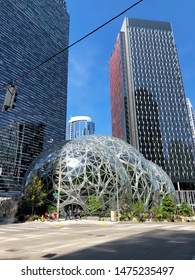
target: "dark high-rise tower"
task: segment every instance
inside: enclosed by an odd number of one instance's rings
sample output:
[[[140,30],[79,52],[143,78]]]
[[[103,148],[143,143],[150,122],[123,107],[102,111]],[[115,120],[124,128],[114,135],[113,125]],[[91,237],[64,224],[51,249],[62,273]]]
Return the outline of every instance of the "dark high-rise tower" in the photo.
[[[113,135],[126,141],[135,147],[148,159],[156,163],[164,169],[178,188],[193,188],[195,180],[195,160],[189,121],[186,107],[184,90],[176,46],[175,45],[171,24],[167,22],[163,22],[125,18],[122,28],[118,35],[110,61],[110,79],[111,99],[112,121],[112,129]]]
[[[22,0],[0,0],[0,90],[0,106],[2,107],[6,89],[1,86],[11,81],[15,81],[18,95],[15,104],[15,109],[0,112],[0,187],[7,186],[17,182],[22,182],[25,172],[32,161],[41,151],[52,143],[65,139],[66,123],[67,93],[68,61],[68,50],[63,52],[32,72],[29,71],[43,62],[53,55],[66,48],[69,43],[69,18],[65,1],[61,0],[30,0],[26,1]],[[30,75],[25,75],[28,71]]]

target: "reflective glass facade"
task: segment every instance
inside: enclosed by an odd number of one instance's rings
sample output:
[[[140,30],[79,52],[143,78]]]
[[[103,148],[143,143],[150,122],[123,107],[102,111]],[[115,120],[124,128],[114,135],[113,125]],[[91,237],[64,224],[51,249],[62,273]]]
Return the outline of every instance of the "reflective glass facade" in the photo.
[[[187,186],[192,186],[195,181],[195,162],[192,138],[185,100],[185,96],[177,51],[172,30],[170,23],[154,21],[126,18],[117,39],[110,61],[110,76],[111,98],[112,122],[113,136],[119,137],[130,143],[135,147],[144,155],[146,159],[150,160],[162,167],[169,175],[174,182],[180,182],[185,188],[185,183],[190,184]],[[120,101],[116,102],[118,98]]]
[[[90,195],[94,195],[98,197],[104,210],[115,210],[117,203],[117,196],[119,199],[121,208],[126,203],[133,203],[139,201],[144,203],[146,210],[152,207],[154,203],[160,204],[162,199],[166,195],[170,195],[175,199],[175,192],[173,184],[167,174],[157,165],[147,160],[134,148],[123,140],[111,136],[89,135],[90,136],[78,137],[71,141],[60,143],[41,153],[32,163],[26,175],[24,184],[26,188],[31,184],[31,180],[36,176],[44,183],[47,191],[47,200],[56,204],[57,198],[54,194],[58,193],[60,184],[60,210],[63,212],[67,205],[73,204],[79,205],[84,209]]]
[[[73,139],[79,137],[87,135],[90,135],[95,133],[95,124],[90,117],[86,116],[75,116],[77,117],[72,117],[69,121],[69,139]]]
[[[16,79],[17,93],[16,109],[0,112],[0,188],[21,183],[25,173],[33,159],[45,148],[47,148],[51,143],[65,139],[66,123],[67,91],[68,61],[68,50],[62,53],[21,79],[17,79],[39,64],[66,47],[69,43],[69,17],[67,10],[66,3],[62,0],[30,0],[26,1],[22,0],[0,0],[0,88],[0,106],[2,107],[6,89],[1,86]]]
[[[190,126],[192,134],[193,140],[194,148],[195,150],[195,111],[194,111],[191,103],[188,97],[186,100],[187,109],[190,122]]]

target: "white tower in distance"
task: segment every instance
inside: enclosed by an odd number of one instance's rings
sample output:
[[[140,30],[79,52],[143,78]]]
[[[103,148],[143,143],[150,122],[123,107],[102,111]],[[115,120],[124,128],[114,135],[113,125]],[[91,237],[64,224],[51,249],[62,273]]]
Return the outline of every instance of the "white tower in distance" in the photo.
[[[90,117],[86,116],[74,116],[76,117],[71,117],[69,121],[69,138],[70,140],[75,138],[78,137],[86,135],[94,134],[95,132],[95,124]]]
[[[188,114],[190,122],[190,126],[192,133],[194,147],[195,149],[195,111],[194,111],[191,103],[189,98],[186,98],[186,102]]]

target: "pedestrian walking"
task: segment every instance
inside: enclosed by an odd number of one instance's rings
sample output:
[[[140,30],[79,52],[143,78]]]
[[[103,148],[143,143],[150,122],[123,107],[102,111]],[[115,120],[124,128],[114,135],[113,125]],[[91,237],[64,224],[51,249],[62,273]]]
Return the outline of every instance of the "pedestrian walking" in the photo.
[[[81,219],[81,213],[82,211],[80,207],[78,207],[77,214],[77,218],[80,219]]]
[[[74,207],[73,214],[74,219],[78,220],[77,219],[77,209],[75,208]]]
[[[71,221],[72,217],[72,211],[70,206],[69,205],[67,212],[67,219],[68,217]]]

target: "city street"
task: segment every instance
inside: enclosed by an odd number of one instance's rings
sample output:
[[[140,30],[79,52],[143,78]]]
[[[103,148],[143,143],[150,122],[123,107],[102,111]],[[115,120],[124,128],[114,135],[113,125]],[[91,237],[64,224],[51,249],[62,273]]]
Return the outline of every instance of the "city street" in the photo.
[[[123,223],[103,222],[84,220],[74,221],[46,222],[29,222],[18,224],[0,224],[0,259],[13,260],[46,260],[50,259],[57,260],[71,260],[75,259],[82,260],[107,260],[111,259],[128,260],[190,260],[195,259],[195,223],[157,223],[153,222],[139,223]]]

